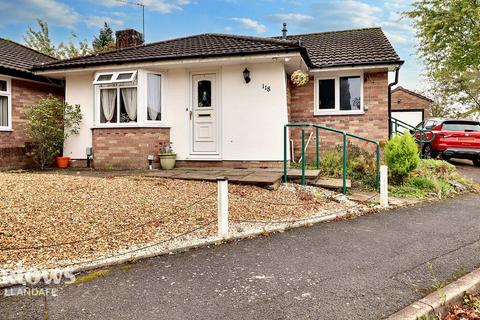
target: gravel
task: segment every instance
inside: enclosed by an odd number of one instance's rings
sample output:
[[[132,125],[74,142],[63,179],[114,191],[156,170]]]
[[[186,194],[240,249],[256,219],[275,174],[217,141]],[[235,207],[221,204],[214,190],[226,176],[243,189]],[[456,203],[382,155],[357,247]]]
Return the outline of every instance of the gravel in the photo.
[[[217,200],[216,195],[216,183],[208,182],[136,177],[90,177],[55,174],[21,173],[0,173],[0,269],[14,268],[19,260],[23,261],[25,267],[50,268],[70,263],[102,257],[178,237],[195,229],[195,239],[208,238],[216,235]],[[294,185],[284,185],[275,192],[256,187],[229,184],[230,219],[232,223],[245,221],[262,223],[266,221],[289,221],[322,215],[351,207],[352,203],[345,199],[335,198],[335,193],[321,189]]]

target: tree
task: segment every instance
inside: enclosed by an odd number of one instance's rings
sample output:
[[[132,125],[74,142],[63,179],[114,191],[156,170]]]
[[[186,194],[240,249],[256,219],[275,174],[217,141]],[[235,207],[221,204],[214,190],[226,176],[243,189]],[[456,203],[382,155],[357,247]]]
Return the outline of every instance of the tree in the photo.
[[[62,102],[59,98],[50,95],[42,99],[35,105],[27,109],[26,114],[27,121],[26,126],[26,130],[30,145],[28,154],[38,165],[42,169],[52,163],[56,156],[60,155],[63,148],[64,141],[72,135],[78,134],[82,118],[82,114],[79,105],[71,105]]]
[[[97,38],[95,35],[93,42],[92,41],[93,50],[95,53],[99,52],[103,52],[114,49],[115,47],[115,41],[113,36],[113,32],[107,22],[104,22],[104,25],[102,29],[100,29],[99,35]]]
[[[412,18],[417,31],[416,35],[419,41],[418,51],[426,66],[427,75],[435,85],[435,89],[450,103],[464,107],[467,113],[480,110],[480,40],[480,0],[418,0],[413,3],[413,10],[405,12],[406,16]]]
[[[29,47],[44,54],[51,56],[55,56],[56,50],[52,43],[50,38],[48,24],[40,19],[36,19],[40,29],[39,31],[35,31],[29,26],[24,37],[25,42],[27,45]]]
[[[74,44],[74,41],[77,37],[75,33],[71,34],[72,38],[68,44],[61,42],[57,47],[52,43],[47,22],[37,19],[40,30],[36,31],[29,27],[24,36],[24,39],[27,46],[42,53],[46,54],[59,59],[66,59],[73,58],[90,54],[92,50],[90,49],[86,40],[78,42],[78,45]]]

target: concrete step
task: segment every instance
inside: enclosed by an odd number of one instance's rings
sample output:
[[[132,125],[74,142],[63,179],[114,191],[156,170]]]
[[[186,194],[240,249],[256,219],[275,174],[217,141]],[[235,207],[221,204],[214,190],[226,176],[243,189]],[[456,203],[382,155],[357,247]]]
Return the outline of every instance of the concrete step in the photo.
[[[316,181],[312,183],[312,185],[328,189],[339,189],[343,188],[343,180],[341,179],[326,177],[319,177]],[[346,186],[347,188],[351,188],[351,180],[347,179],[346,182]]]
[[[292,180],[294,180],[301,179],[302,175],[302,170],[300,169],[288,169],[287,174],[288,178]],[[305,178],[308,180],[316,180],[318,177],[320,173],[320,170],[305,170]]]

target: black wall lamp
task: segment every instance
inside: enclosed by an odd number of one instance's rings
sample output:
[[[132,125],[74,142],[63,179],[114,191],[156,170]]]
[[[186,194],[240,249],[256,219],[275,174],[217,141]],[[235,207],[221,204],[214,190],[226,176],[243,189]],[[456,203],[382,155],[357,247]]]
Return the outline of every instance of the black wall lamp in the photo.
[[[250,75],[250,70],[249,72],[248,68],[245,68],[244,72],[243,70],[243,75],[246,83],[248,84],[251,80]]]

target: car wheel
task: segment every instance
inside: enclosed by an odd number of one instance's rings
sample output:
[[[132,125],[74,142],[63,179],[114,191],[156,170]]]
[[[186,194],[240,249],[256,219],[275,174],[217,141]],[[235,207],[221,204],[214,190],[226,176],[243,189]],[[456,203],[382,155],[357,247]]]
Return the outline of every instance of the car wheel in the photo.
[[[422,152],[423,159],[428,159],[432,158],[433,152],[433,150],[431,144],[426,144],[423,148],[423,154]]]
[[[478,159],[473,159],[473,163],[475,165],[473,166],[480,167],[480,158],[476,158]]]

